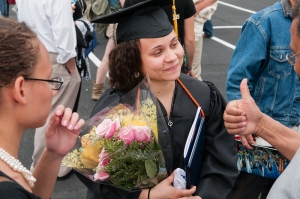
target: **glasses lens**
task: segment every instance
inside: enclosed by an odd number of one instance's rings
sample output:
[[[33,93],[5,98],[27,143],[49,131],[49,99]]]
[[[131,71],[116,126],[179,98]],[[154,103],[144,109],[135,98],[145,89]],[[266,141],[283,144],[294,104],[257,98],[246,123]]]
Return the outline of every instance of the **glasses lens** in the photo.
[[[60,88],[61,86],[63,81],[62,78],[58,77],[55,77],[51,79],[57,82],[51,82],[51,88],[55,90],[61,89]]]
[[[286,58],[289,62],[291,65],[295,65],[295,54],[294,56],[291,52],[287,54]]]

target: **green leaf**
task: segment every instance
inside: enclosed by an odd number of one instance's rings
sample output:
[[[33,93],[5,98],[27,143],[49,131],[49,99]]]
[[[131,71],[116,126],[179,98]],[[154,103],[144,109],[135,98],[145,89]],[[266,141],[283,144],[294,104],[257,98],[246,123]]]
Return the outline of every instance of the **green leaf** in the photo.
[[[158,171],[156,163],[152,160],[145,160],[145,166],[147,175],[151,178],[154,178],[156,175]]]

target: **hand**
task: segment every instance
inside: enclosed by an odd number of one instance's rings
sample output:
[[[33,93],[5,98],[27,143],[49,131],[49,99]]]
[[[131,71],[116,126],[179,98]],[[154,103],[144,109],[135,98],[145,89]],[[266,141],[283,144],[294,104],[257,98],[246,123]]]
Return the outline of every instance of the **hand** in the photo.
[[[76,9],[75,5],[71,5],[72,11],[72,13],[75,13],[75,9]]]
[[[191,77],[195,78],[195,73],[193,69],[189,70],[187,70],[187,75],[191,76]]]
[[[192,198],[201,198],[198,196],[192,196],[192,194],[196,191],[196,187],[195,186],[190,189],[181,190],[173,187],[172,184],[174,180],[174,171],[170,176],[151,189],[150,196],[150,198],[161,199],[175,199],[179,198],[183,199]]]
[[[245,135],[247,136],[240,135],[240,138],[244,147],[246,147],[248,149],[252,149],[254,148],[250,145],[252,144],[256,144],[256,142],[254,140],[252,135],[251,134],[249,135]]]
[[[242,97],[242,99],[240,100],[235,100],[228,103],[225,110],[223,115],[225,127],[226,127],[229,134],[235,134],[244,135],[255,134],[257,130],[256,128],[261,119],[263,114],[260,110],[251,96],[247,85],[247,79],[243,79],[240,85],[240,89]],[[247,142],[252,143],[251,139],[247,135]],[[244,142],[246,143],[246,139]]]
[[[76,66],[75,62],[75,58],[72,58],[70,59],[64,64],[70,75],[71,76],[72,76],[75,70],[75,64]]]
[[[73,147],[77,139],[81,129],[85,123],[83,119],[78,120],[79,118],[78,113],[72,113],[72,111],[69,107],[65,109],[63,105],[59,105],[51,117],[45,136],[46,138],[46,149],[54,154],[56,154],[59,158],[63,158]]]

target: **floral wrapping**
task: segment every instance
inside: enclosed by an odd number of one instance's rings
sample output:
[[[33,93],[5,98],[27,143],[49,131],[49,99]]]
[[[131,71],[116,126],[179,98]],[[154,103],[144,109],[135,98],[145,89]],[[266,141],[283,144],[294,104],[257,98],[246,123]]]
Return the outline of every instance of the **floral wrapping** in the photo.
[[[154,186],[167,177],[167,172],[165,166],[165,162],[161,148],[158,142],[158,131],[165,133],[168,129],[163,118],[157,101],[151,90],[150,82],[147,76],[139,85],[120,99],[119,101],[111,104],[115,104],[104,109],[88,120],[77,145],[74,150],[67,155],[63,160],[63,164],[67,166],[72,167],[91,180],[97,182],[115,186],[125,190],[131,190],[137,188],[149,188]]]

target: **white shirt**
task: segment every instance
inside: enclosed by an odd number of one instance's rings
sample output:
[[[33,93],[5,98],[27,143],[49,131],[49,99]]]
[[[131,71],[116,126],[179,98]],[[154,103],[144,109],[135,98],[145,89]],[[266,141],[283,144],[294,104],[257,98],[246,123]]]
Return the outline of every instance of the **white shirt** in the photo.
[[[36,32],[37,36],[40,40],[45,46],[48,52],[54,53],[58,53],[57,59],[58,63],[63,64],[67,62],[71,58],[76,56],[75,46],[76,48],[76,35],[75,28],[73,20],[73,15],[71,7],[71,0],[17,0],[16,2],[18,9],[18,21],[22,22],[23,21],[29,26]]]

